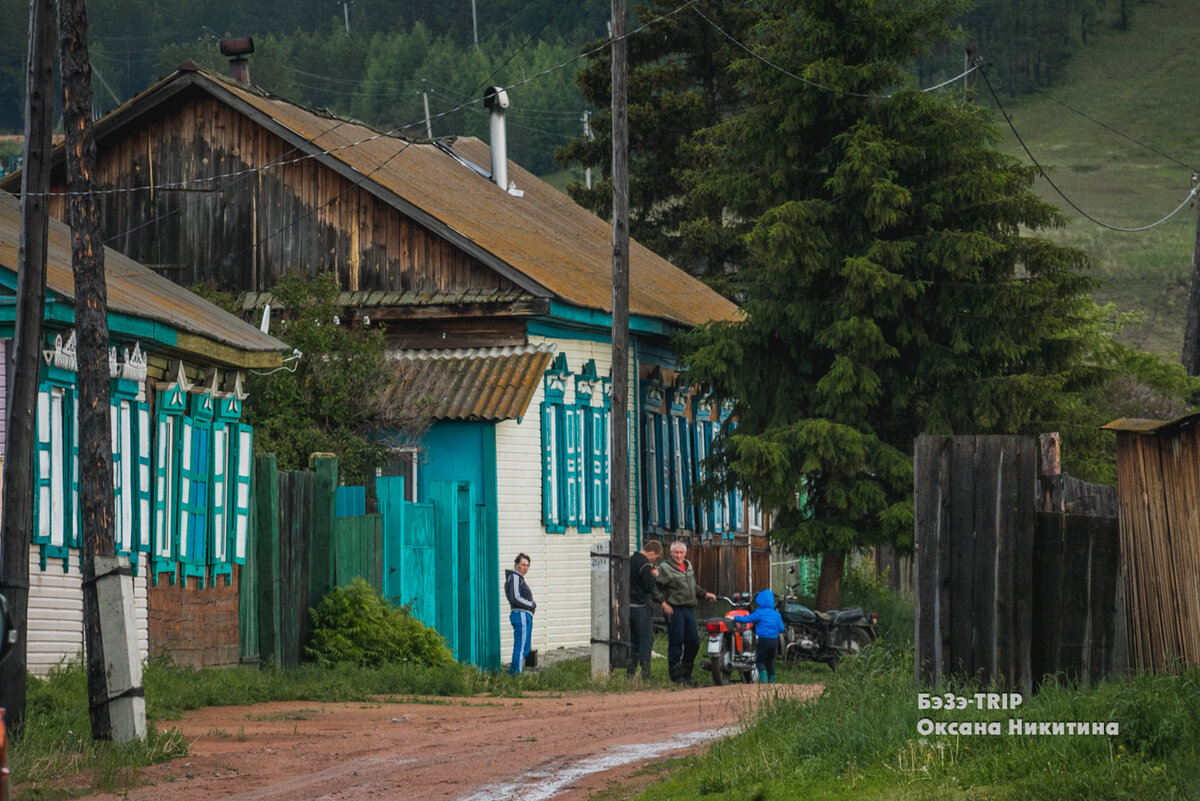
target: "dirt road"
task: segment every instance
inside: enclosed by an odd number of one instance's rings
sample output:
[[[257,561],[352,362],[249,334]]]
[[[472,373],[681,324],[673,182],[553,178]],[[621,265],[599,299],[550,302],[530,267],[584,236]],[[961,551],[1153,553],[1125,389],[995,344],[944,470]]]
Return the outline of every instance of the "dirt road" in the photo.
[[[242,707],[213,707],[189,713],[184,720],[159,723],[162,728],[179,727],[190,744],[190,757],[148,768],[143,775],[151,784],[118,796],[96,797],[134,801],[195,801],[215,799],[329,799],[339,801],[366,799],[427,799],[463,801],[541,800],[582,801],[616,780],[628,784],[630,791],[649,780],[633,776],[651,763],[703,748],[714,739],[731,734],[763,699],[777,694],[815,695],[819,686],[771,685],[734,685],[725,687],[512,698],[429,699],[414,703],[338,704],[294,702]]]

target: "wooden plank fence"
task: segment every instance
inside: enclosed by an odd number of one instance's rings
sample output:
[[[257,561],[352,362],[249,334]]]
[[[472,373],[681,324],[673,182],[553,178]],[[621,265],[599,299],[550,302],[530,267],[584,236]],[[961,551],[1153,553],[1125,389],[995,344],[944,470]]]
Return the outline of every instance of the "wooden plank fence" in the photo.
[[[1032,437],[919,437],[916,446],[915,560],[916,564],[916,679],[925,686],[952,677],[1031,690],[1046,677],[1091,682],[1125,671],[1128,662],[1121,574],[1120,534],[1116,517],[1035,512],[1039,501],[1058,509],[1077,505],[1110,510],[1113,490],[1053,474],[1039,493],[1037,441]]]
[[[1034,553],[1034,625],[1031,657],[1034,677],[1039,681],[1048,676],[1087,683],[1125,672],[1127,659],[1120,567],[1120,538],[1117,518],[1042,513],[1037,515],[1037,534]]]
[[[952,675],[1032,689],[1031,655],[1033,575],[1031,558],[1035,510],[1037,444],[1033,437],[921,437],[916,441],[915,538],[916,625],[915,630],[916,679],[922,685],[934,684]]]

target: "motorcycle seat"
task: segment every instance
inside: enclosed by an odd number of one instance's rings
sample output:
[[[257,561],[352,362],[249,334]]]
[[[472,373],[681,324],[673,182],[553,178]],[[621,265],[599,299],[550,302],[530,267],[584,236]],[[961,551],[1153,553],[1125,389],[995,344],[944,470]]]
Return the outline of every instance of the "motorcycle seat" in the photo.
[[[851,607],[839,610],[834,610],[831,615],[827,618],[836,625],[843,625],[852,623],[862,619],[864,616],[863,610],[859,607]]]

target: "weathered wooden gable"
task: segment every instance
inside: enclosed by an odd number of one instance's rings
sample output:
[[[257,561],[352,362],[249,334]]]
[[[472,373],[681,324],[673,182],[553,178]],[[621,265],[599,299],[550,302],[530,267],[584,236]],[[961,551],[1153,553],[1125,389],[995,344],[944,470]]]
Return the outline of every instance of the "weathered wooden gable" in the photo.
[[[372,181],[350,178],[305,153],[269,128],[270,119],[252,111],[248,114],[194,86],[187,86],[143,113],[137,125],[124,125],[104,137],[98,152],[97,185],[105,192],[100,196],[105,238],[112,246],[179,284],[209,283],[235,293],[269,290],[285,269],[335,268],[341,285],[348,290],[445,294],[514,292],[513,283],[371,191]],[[65,198],[59,197],[52,213],[65,217]],[[55,191],[62,191],[62,169],[57,170]],[[331,118],[330,129],[346,124]]]

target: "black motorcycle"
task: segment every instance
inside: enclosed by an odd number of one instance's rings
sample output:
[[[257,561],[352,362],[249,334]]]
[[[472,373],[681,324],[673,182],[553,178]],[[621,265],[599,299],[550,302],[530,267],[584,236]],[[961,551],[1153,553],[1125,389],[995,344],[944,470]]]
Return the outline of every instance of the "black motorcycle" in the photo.
[[[785,622],[785,630],[781,638],[781,655],[785,660],[824,662],[834,669],[843,657],[856,655],[871,645],[876,639],[877,614],[864,612],[859,606],[821,612],[811,610],[797,601],[794,594],[797,585],[793,585],[789,595],[778,601],[777,608]],[[789,568],[789,573],[794,573],[794,568]]]

